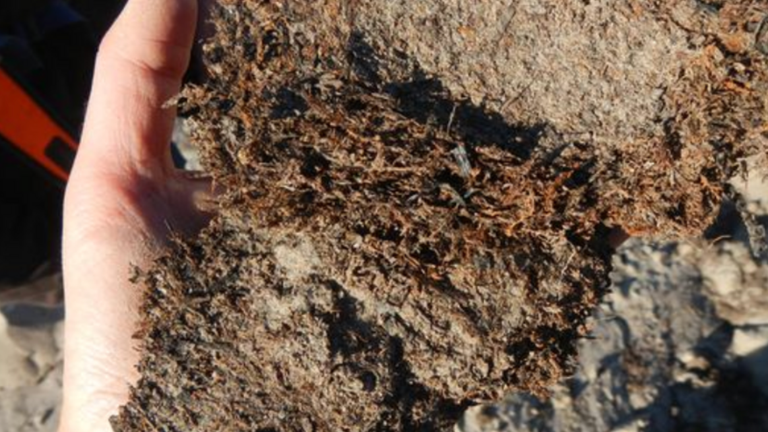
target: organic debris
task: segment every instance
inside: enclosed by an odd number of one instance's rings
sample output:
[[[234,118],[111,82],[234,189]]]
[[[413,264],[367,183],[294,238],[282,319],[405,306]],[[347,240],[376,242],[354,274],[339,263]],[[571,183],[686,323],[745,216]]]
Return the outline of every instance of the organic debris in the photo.
[[[389,42],[369,24],[388,0],[229,1],[215,11],[216,36],[205,46],[208,81],[185,90],[179,105],[189,118],[205,166],[225,189],[217,218],[196,238],[179,240],[140,278],[148,286],[142,330],[141,380],[113,424],[116,431],[176,430],[193,431],[447,431],[467,407],[519,389],[546,396],[549,386],[571,373],[577,339],[588,336],[587,319],[609,286],[611,237],[620,227],[632,235],[685,236],[701,233],[716,215],[727,180],[741,172],[746,157],[765,153],[768,75],[762,37],[764,1],[701,2],[695,20],[680,18],[678,1],[630,1],[631,6],[600,6],[633,12],[684,35],[692,49],[674,83],[663,89],[662,105],[647,135],[612,140],[604,130],[600,140],[573,140],[548,122],[517,121],[445,89],[440,70],[427,71],[406,51],[379,48]],[[590,10],[582,1],[568,1],[559,16],[574,19]],[[431,0],[437,17],[456,0]],[[500,8],[501,0],[472,6]]]

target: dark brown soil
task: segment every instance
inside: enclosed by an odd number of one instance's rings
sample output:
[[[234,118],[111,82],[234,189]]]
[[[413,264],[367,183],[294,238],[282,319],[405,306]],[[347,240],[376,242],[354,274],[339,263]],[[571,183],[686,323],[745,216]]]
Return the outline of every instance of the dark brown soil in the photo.
[[[139,279],[149,287],[144,308],[142,378],[113,424],[116,431],[447,431],[466,407],[519,389],[546,396],[548,387],[571,372],[576,340],[589,334],[585,322],[609,286],[611,229],[619,227],[634,235],[685,236],[702,232],[716,215],[727,180],[741,172],[745,157],[765,154],[767,70],[760,29],[766,9],[764,1],[698,2],[708,23],[683,31],[697,48],[684,60],[681,75],[664,91],[662,107],[653,121],[664,132],[612,140],[604,130],[600,142],[571,140],[550,123],[521,121],[446,89],[439,73],[427,71],[405,51],[380,49],[386,38],[358,23],[358,1],[229,1],[215,14],[218,33],[205,48],[209,79],[203,86],[187,88],[179,104],[190,117],[203,162],[224,189],[218,217],[196,238],[180,239]],[[635,2],[638,13],[679,30],[671,1]],[[570,2],[564,10],[576,12],[583,2]]]

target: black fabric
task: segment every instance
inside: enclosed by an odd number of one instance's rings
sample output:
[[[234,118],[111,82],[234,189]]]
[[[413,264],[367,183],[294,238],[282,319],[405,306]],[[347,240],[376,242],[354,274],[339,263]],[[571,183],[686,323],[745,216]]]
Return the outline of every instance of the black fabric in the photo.
[[[6,28],[17,24],[27,19],[31,16],[48,6],[49,0],[2,0],[0,3],[0,28]]]
[[[62,191],[34,169],[20,162],[18,157],[5,150],[0,150],[0,285],[13,285],[25,282],[32,273],[45,262],[58,260],[60,246]]]
[[[35,25],[35,13],[41,13],[48,0],[0,1],[0,52],[3,67],[12,70],[51,113],[54,118],[77,137],[83,119],[92,77],[97,44],[97,39],[86,21],[78,21],[42,33]],[[63,188],[52,181],[51,177],[41,174],[41,170],[4,147],[0,152],[0,285],[13,286],[27,282],[36,269],[49,262],[59,262],[63,195]]]

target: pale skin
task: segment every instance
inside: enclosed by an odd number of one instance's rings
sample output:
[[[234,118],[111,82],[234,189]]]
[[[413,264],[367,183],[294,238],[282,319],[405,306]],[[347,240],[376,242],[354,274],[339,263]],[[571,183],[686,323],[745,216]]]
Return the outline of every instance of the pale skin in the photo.
[[[132,337],[136,329],[142,289],[128,280],[133,266],[147,266],[165,242],[171,229],[189,234],[204,224],[207,216],[199,207],[211,190],[210,182],[193,178],[172,168],[169,148],[176,110],[163,106],[180,91],[182,78],[189,64],[198,18],[198,0],[129,0],[123,12],[100,46],[93,86],[79,151],[66,193],[64,224],[63,259],[66,307],[64,393],[60,432],[93,432],[112,431],[108,421],[129,398],[129,385],[137,383],[138,345]]]

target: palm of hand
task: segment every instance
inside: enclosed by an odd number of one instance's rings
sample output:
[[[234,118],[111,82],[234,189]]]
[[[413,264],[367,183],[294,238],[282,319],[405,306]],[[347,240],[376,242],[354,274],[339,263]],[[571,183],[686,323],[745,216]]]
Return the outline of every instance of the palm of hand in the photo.
[[[210,188],[208,182],[193,179],[173,170],[168,149],[175,115],[174,110],[163,108],[164,103],[178,93],[189,59],[194,36],[197,13],[197,0],[131,0],[101,46],[81,146],[67,191],[64,224],[64,274],[67,311],[64,388],[65,398],[60,428],[62,432],[111,430],[108,420],[128,398],[129,384],[137,381],[138,352],[133,339],[141,298],[140,288],[128,282],[132,265],[144,266],[164,243],[170,229],[190,232],[206,220],[197,203]]]

